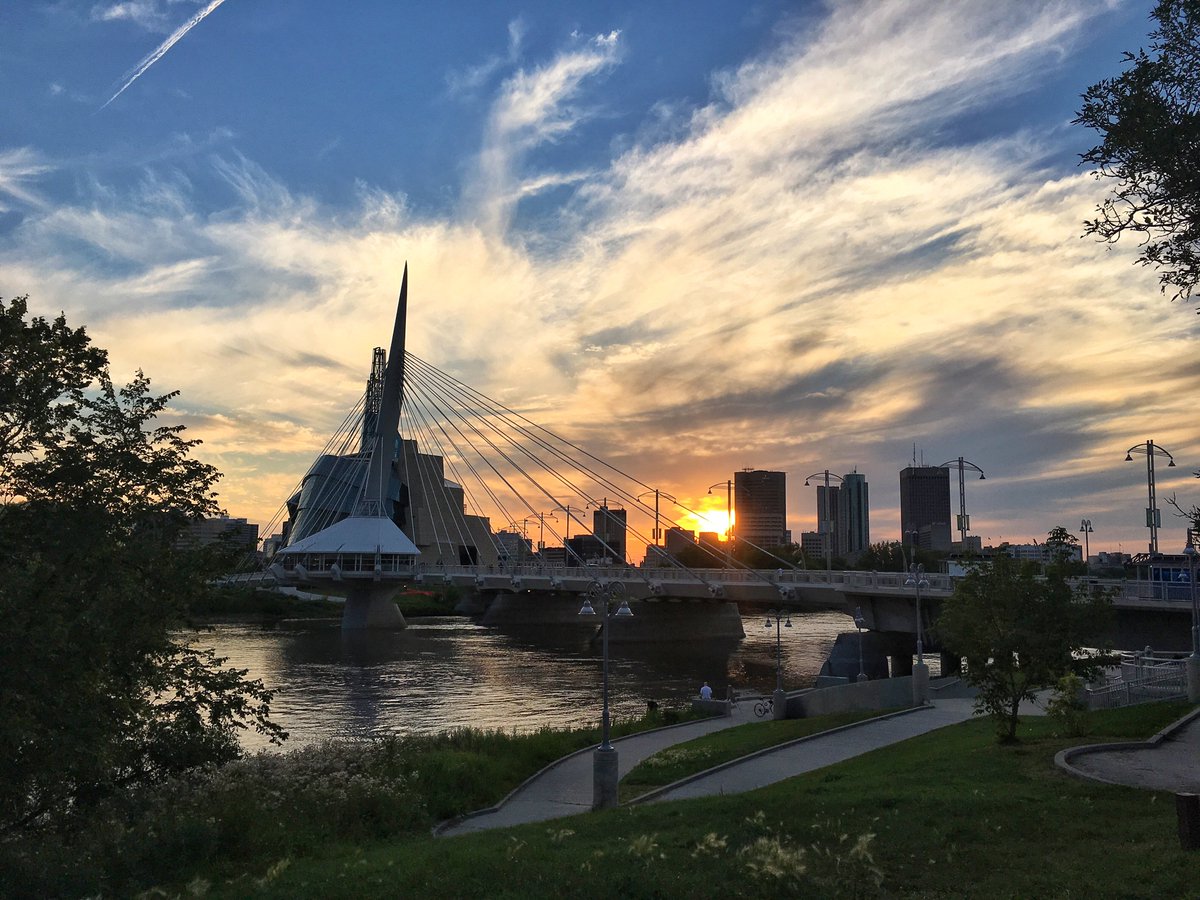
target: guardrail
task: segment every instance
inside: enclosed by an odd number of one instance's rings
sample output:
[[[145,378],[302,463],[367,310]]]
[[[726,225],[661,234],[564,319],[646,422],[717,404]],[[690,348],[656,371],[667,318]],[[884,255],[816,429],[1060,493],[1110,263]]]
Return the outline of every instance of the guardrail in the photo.
[[[1085,689],[1085,697],[1089,709],[1117,708],[1141,703],[1186,697],[1187,691],[1184,659],[1154,657],[1143,653],[1123,654],[1122,661],[1110,681],[1099,687]]]

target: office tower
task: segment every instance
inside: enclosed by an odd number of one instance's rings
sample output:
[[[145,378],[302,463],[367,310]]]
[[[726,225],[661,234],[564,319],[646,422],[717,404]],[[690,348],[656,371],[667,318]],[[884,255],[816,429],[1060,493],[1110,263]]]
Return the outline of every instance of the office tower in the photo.
[[[667,553],[673,556],[696,544],[696,537],[695,532],[676,526],[665,529],[665,549]]]
[[[951,505],[948,469],[931,466],[910,466],[900,471],[900,491],[902,540],[905,545],[940,551],[949,551],[951,547]]]
[[[869,547],[869,507],[868,486],[864,475],[854,472],[843,476],[838,495],[838,510],[835,535],[835,554],[849,560],[853,559]]]
[[[823,538],[821,554],[825,553],[825,543],[828,543],[828,548],[832,556],[839,556],[840,552],[837,541],[838,532],[840,487],[836,485],[825,486],[818,485],[816,491],[817,513],[817,531]]]
[[[603,504],[593,512],[593,534],[605,546],[607,554],[617,563],[624,563],[626,559],[627,512],[624,508],[612,509]]]
[[[736,540],[745,541],[763,548],[780,547],[789,541],[786,525],[786,476],[783,472],[747,469],[734,474],[734,514],[733,535]]]

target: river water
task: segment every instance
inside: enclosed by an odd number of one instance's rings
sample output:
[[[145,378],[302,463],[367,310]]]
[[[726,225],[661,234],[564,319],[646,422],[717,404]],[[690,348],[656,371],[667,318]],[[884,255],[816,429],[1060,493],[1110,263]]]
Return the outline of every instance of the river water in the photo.
[[[191,635],[196,646],[210,648],[275,691],[271,718],[291,733],[285,749],[331,738],[364,738],[396,733],[430,733],[460,726],[517,731],[588,725],[599,721],[602,703],[602,650],[586,633],[483,627],[461,617],[411,619],[407,629],[394,632],[343,633],[337,624],[267,629],[250,625],[218,625]],[[731,683],[740,691],[771,693],[776,681],[776,630],[759,617],[743,617],[746,638],[736,641],[639,644],[610,643],[610,705],[613,717],[640,717],[651,699],[662,705],[684,705],[707,679],[718,698],[725,697]],[[794,614],[791,627],[779,630],[784,688],[811,687],[839,632],[849,630],[852,621],[838,612]],[[247,734],[243,741],[248,750],[266,746],[257,735]]]

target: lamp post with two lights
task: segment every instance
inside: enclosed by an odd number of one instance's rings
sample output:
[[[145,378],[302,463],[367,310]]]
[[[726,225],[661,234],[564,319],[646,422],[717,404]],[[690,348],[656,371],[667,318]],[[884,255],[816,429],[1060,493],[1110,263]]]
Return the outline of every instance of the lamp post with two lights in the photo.
[[[765,627],[769,629],[774,624],[776,631],[776,685],[772,701],[773,719],[786,719],[786,694],[783,688],[782,672],[781,627],[793,628],[790,618],[790,614],[785,610],[777,609],[767,611]]]
[[[626,618],[634,616],[625,597],[625,587],[619,582],[600,583],[594,580],[588,587],[584,602],[578,614],[585,616],[600,615],[602,624],[602,697],[602,742],[593,754],[593,809],[614,807],[618,805],[618,753],[610,741],[609,686],[609,634],[612,617]],[[610,607],[619,599],[620,603],[615,611]],[[602,607],[597,614],[593,601]]]

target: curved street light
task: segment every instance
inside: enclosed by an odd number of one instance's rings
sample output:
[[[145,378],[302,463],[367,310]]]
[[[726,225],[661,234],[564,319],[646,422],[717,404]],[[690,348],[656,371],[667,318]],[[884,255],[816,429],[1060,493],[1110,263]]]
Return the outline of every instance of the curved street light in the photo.
[[[608,651],[610,624],[613,617],[627,618],[634,616],[626,600],[624,584],[616,581],[603,584],[594,580],[588,586],[584,602],[578,614],[582,616],[597,616],[593,601],[601,606],[602,634],[603,682],[602,741],[593,756],[593,809],[616,807],[618,798],[618,753],[610,741],[609,682],[609,655]],[[611,604],[619,599],[621,604],[612,612]]]
[[[823,476],[825,492],[823,496],[824,514],[824,529],[822,533],[822,542],[826,560],[827,580],[831,581],[832,540],[832,523],[830,505],[830,483],[831,479],[841,482],[845,482],[842,477],[832,474],[829,469],[805,477],[804,487],[810,486],[810,479]]]
[[[1137,444],[1127,450],[1125,461],[1133,461],[1133,453],[1145,454],[1147,462],[1148,506],[1146,510],[1146,526],[1150,529],[1149,552],[1152,555],[1158,552],[1158,529],[1161,525],[1161,517],[1156,505],[1154,462],[1155,455],[1165,456],[1168,460],[1168,467],[1175,467],[1176,464],[1171,453],[1159,445],[1155,444],[1153,440],[1148,440],[1141,444]]]
[[[727,497],[727,527],[725,532],[726,542],[726,554],[728,559],[732,560],[732,530],[733,526],[732,501],[733,481],[730,479],[724,482],[719,482],[709,486],[707,493],[711,495],[714,488],[722,486],[726,487]]]
[[[655,545],[659,545],[662,539],[662,534],[660,514],[660,497],[664,498],[673,503],[677,502],[675,497],[656,488],[654,489],[645,491],[635,497],[635,501],[641,501],[642,498],[648,496],[652,493],[655,498],[655,526],[653,532],[652,539]]]
[[[969,526],[969,517],[966,511],[965,502],[965,493],[964,470],[970,470],[979,473],[979,480],[986,480],[983,470],[973,463],[966,460],[960,456],[955,460],[951,460],[941,464],[938,468],[957,468],[958,472],[959,496],[959,513],[957,522],[962,548],[962,553],[966,551],[965,545]]]
[[[929,582],[925,577],[923,565],[915,563],[910,566],[909,575],[904,586],[914,588],[916,601],[916,639],[917,663],[913,668],[913,695],[914,705],[922,705],[927,702],[929,674],[923,659],[923,626],[921,608],[921,589],[929,587]]]
[[[551,519],[557,521],[557,517],[551,512],[540,512],[529,515],[523,519],[523,525],[531,520],[537,520],[539,523],[539,533],[538,548],[539,554],[544,548],[544,537],[545,519]]]

